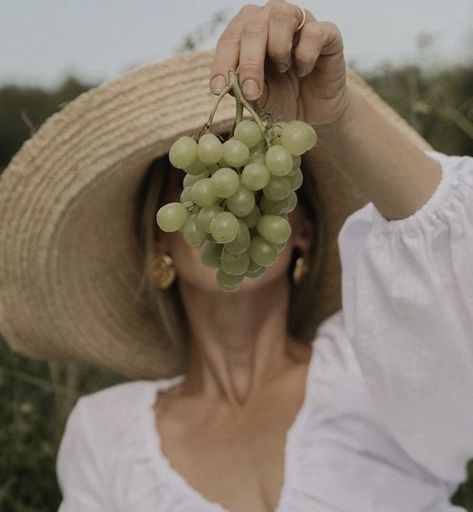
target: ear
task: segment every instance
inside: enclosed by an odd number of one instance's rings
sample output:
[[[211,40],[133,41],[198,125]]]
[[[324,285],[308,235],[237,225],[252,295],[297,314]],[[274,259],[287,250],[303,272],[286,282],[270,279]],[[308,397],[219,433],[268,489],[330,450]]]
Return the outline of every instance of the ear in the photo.
[[[153,238],[153,245],[152,249],[155,256],[159,253],[169,253],[169,248],[165,234],[161,233],[158,238]]]
[[[294,247],[297,247],[303,253],[308,252],[313,242],[314,233],[312,224],[310,223],[305,214],[302,210],[296,208],[296,210],[290,213],[295,213],[293,223],[292,222],[293,230],[293,235],[292,233]]]

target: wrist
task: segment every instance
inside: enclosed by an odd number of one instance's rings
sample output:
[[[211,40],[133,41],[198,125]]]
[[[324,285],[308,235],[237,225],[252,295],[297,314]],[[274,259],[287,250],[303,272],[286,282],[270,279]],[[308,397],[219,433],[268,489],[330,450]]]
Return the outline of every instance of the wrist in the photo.
[[[327,123],[319,124],[309,123],[312,125],[318,136],[318,145],[332,144],[338,140],[345,134],[349,133],[355,117],[356,92],[347,84],[346,88],[345,88],[342,101],[340,103],[339,113],[334,121]]]

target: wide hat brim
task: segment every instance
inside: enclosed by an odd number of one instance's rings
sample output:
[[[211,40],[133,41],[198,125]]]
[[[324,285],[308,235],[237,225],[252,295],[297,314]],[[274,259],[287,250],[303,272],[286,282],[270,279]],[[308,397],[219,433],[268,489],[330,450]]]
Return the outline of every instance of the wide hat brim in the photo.
[[[130,379],[173,377],[182,371],[180,356],[161,344],[159,331],[148,304],[138,292],[143,266],[143,259],[133,224],[135,194],[152,159],[166,154],[178,136],[193,133],[205,123],[215,99],[208,86],[213,50],[184,53],[172,58],[138,67],[81,95],[47,120],[22,147],[0,177],[0,333],[15,352],[32,358],[46,360],[82,360],[113,371]],[[341,307],[340,276],[337,235],[347,217],[367,202],[348,177],[317,151],[311,150],[304,158],[315,172],[320,196],[321,227],[324,231],[324,251],[320,269],[322,274],[317,295],[319,323]],[[391,122],[422,149],[432,148],[354,72],[347,68],[349,86],[356,88]],[[222,133],[231,129],[235,114],[234,100],[227,95],[217,109],[213,131]]]

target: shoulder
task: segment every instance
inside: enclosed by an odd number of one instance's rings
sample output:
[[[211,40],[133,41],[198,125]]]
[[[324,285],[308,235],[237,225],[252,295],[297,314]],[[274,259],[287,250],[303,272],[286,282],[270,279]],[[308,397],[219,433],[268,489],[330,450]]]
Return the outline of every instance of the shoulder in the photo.
[[[146,423],[149,419],[150,410],[154,399],[155,392],[161,381],[152,381],[141,380],[130,382],[120,383],[80,397],[72,409],[67,419],[58,454],[58,470],[61,475],[74,470],[70,465],[79,464],[81,460],[85,466],[95,463],[103,474],[115,474],[120,466],[116,460],[128,460],[139,458],[146,458],[146,444],[142,441],[147,431]]]
[[[159,381],[138,380],[138,381],[125,382],[110,386],[92,393],[84,395],[78,399],[78,403],[80,402],[82,407],[88,411],[105,411],[110,412],[114,410],[123,410],[123,405],[136,403],[143,399],[153,386],[156,387]]]
[[[109,509],[104,503],[109,499],[108,493],[119,479],[127,483],[129,463],[140,458],[145,460],[147,447],[143,442],[144,424],[147,419],[146,412],[148,404],[152,401],[153,391],[160,381],[147,381],[143,380],[118,384],[80,397],[72,409],[68,417],[57,455],[56,469],[59,483],[67,504],[76,497],[87,494],[87,499],[100,503],[100,510]]]
[[[91,443],[99,447],[112,446],[114,450],[118,447],[124,447],[128,444],[133,444],[136,437],[139,437],[140,428],[148,406],[151,406],[153,391],[158,385],[158,381],[139,380],[117,384],[83,396],[79,398],[71,413],[71,417],[79,417],[83,428]]]
[[[83,414],[92,416],[96,418],[107,418],[107,423],[113,419],[117,420],[121,417],[128,417],[141,409],[149,399],[154,389],[158,387],[160,381],[138,380],[137,381],[125,382],[110,386],[92,393],[81,396],[76,404],[84,410]]]

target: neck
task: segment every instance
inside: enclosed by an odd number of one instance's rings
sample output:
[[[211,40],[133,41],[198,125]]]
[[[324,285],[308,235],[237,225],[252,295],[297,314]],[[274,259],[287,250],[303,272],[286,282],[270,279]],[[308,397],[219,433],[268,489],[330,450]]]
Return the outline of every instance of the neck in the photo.
[[[289,350],[294,341],[287,334],[287,313],[289,297],[289,284],[287,279],[277,279],[264,286],[244,287],[234,294],[221,291],[211,292],[193,287],[185,283],[181,283],[181,295],[189,322],[190,363],[182,389],[194,393],[203,394],[213,400],[223,399],[234,409],[238,409],[250,400],[270,381],[294,364],[294,360]]]

